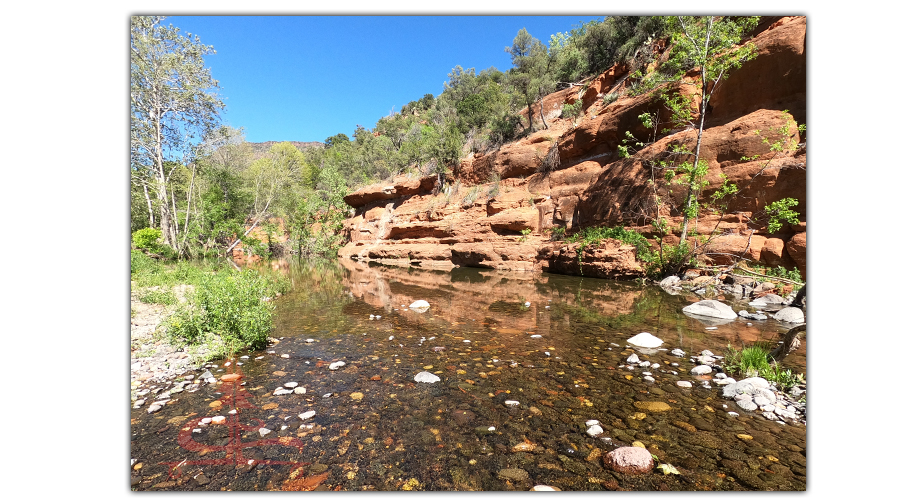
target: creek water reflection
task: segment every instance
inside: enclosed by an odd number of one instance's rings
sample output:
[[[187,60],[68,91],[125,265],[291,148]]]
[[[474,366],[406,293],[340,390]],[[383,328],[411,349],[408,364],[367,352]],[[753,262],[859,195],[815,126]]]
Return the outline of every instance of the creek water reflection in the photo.
[[[661,351],[639,357],[661,365],[651,372],[656,383],[643,382],[641,372],[620,367],[631,353],[626,340],[640,332],[649,332],[665,341],[662,347],[696,354],[705,349],[724,355],[726,346],[777,338],[790,327],[774,321],[731,322],[707,331],[709,325],[680,312],[694,298],[668,295],[658,288],[579,277],[460,268],[448,272],[386,267],[343,261],[292,264],[287,271],[295,288],[276,301],[275,345],[210,369],[216,377],[238,370],[247,403],[232,418],[246,424],[242,427],[213,426],[188,430],[193,441],[225,447],[205,451],[206,459],[234,458],[229,443],[259,440],[261,425],[271,431],[261,446],[244,448],[238,461],[202,465],[197,448],[185,447],[184,429],[201,416],[227,415],[229,383],[200,384],[195,392],[181,392],[158,413],[132,410],[132,456],[143,464],[136,489],[189,489],[522,490],[541,483],[565,490],[806,490],[806,426],[774,424],[721,398],[721,389],[700,387],[690,374],[690,361]],[[602,453],[637,441],[682,474],[666,475],[659,470],[640,476],[626,476],[603,467]],[[788,359],[788,367],[805,373],[805,345]],[[597,437],[587,436],[584,421],[597,419],[605,432]],[[415,374],[427,370],[442,379],[434,384],[413,382]],[[422,298],[432,305],[422,314],[406,306]],[[272,394],[292,381],[305,393]],[[648,401],[665,402],[669,410],[654,412],[646,409]],[[690,390],[674,386],[678,379],[695,382]],[[315,417],[301,421],[298,414],[315,410]],[[170,478],[171,464],[186,463]]]

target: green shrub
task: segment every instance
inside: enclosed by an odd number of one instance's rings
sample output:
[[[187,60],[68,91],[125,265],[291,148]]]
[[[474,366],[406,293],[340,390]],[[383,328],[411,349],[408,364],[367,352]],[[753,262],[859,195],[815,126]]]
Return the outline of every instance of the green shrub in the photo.
[[[596,227],[591,227],[583,229],[569,238],[568,241],[573,242],[581,242],[581,248],[593,244],[595,244],[604,239],[615,239],[631,245],[635,246],[639,257],[648,252],[650,248],[646,238],[634,231],[621,226],[617,226],[612,228]]]
[[[619,95],[617,92],[611,92],[604,95],[602,101],[604,105],[608,105],[614,102],[618,99]]]
[[[196,344],[202,342],[213,348],[216,355],[229,354],[245,348],[259,349],[265,347],[268,334],[271,329],[274,306],[267,298],[273,297],[276,293],[288,289],[286,280],[269,276],[264,276],[254,270],[235,271],[224,270],[217,273],[205,275],[198,286],[191,306],[184,307],[171,316],[167,322],[167,332],[172,343]]]
[[[154,252],[161,246],[160,239],[162,234],[160,230],[155,228],[144,228],[136,231],[132,234],[132,245],[138,249],[142,249]]]
[[[581,98],[572,104],[564,104],[561,114],[561,118],[574,118],[579,115],[582,109],[583,104]]]

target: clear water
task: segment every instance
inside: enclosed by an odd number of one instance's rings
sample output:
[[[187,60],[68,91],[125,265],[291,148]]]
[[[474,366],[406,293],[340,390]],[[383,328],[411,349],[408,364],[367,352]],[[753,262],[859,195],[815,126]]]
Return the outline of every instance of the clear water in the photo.
[[[771,321],[726,323],[708,331],[709,326],[680,312],[694,297],[669,295],[656,287],[578,277],[459,268],[449,272],[374,266],[352,262],[292,263],[285,271],[293,280],[294,290],[278,299],[274,337],[282,340],[265,351],[242,353],[210,370],[218,378],[233,371],[242,375],[238,383],[201,384],[196,391],[173,394],[171,402],[152,415],[144,409],[132,410],[132,456],[141,466],[132,473],[134,489],[213,490],[331,489],[339,490],[527,490],[539,484],[572,490],[806,490],[806,427],[773,423],[722,398],[720,388],[704,389],[690,373],[690,361],[661,351],[638,357],[661,365],[659,369],[624,369],[628,338],[645,331],[663,339],[665,349],[680,348],[692,355],[706,349],[722,355],[727,347],[780,337],[790,326]],[[632,477],[603,466],[602,453],[637,441],[681,474],[665,474],[660,470]],[[805,346],[787,358],[787,367],[805,373]],[[297,382],[306,394],[272,395],[287,382]],[[597,419],[605,432],[595,438],[587,435],[584,421]],[[415,374],[427,370],[441,378],[436,384],[415,383]],[[198,419],[220,415],[228,417],[226,425],[199,426]],[[432,305],[425,313],[414,312],[404,307],[422,298]],[[645,402],[665,402],[670,409],[657,413],[639,407]],[[674,386],[679,379],[695,383],[690,390]],[[301,422],[299,414],[313,410],[316,416]],[[651,371],[655,383],[644,381],[642,371]],[[257,430],[263,426],[272,431],[263,438]],[[345,364],[332,371],[328,366],[340,360]],[[733,302],[734,310],[751,308]]]

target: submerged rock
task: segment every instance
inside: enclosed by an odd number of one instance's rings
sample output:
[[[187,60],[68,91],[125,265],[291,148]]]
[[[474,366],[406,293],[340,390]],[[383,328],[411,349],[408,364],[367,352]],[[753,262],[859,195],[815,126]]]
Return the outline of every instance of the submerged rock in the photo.
[[[440,377],[429,372],[424,371],[415,375],[414,379],[416,382],[427,383],[435,383],[440,381]]]
[[[654,467],[654,460],[651,453],[645,448],[633,446],[635,447],[621,447],[606,454],[603,459],[604,463],[607,467],[620,473],[636,475],[650,472]]]
[[[503,469],[498,473],[501,478],[509,479],[517,481],[523,481],[529,479],[529,475],[528,472],[522,469],[514,468],[510,468],[506,469]]]

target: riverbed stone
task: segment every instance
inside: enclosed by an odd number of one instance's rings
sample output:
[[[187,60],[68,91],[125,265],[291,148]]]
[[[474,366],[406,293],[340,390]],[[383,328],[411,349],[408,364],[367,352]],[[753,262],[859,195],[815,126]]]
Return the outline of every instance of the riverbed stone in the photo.
[[[769,317],[762,313],[750,313],[745,310],[741,310],[738,312],[738,316],[748,319],[757,320],[765,320]]]
[[[758,407],[752,400],[744,399],[736,400],[736,404],[742,409],[749,411],[755,411]]]
[[[659,285],[664,288],[672,288],[676,287],[680,284],[681,280],[678,276],[672,275],[674,276],[669,276],[660,281]]]
[[[703,375],[711,373],[713,371],[711,366],[707,365],[699,365],[691,369],[691,374],[696,375]]]
[[[802,309],[795,307],[786,307],[774,314],[773,318],[780,321],[791,323],[803,323],[805,319]]]
[[[414,376],[414,381],[422,383],[435,383],[440,381],[440,377],[434,374],[427,371],[423,371]]]
[[[721,302],[714,300],[703,300],[687,306],[683,308],[683,312],[708,317],[722,319],[734,319],[738,317],[731,307]]]
[[[640,359],[637,355],[632,353],[626,360],[627,363],[636,364],[640,363]]]
[[[425,311],[430,308],[430,304],[424,300],[417,300],[409,305],[409,309],[420,313]]]
[[[608,468],[621,473],[635,475],[646,473],[651,471],[654,466],[654,460],[651,453],[645,448],[631,446],[633,447],[621,447],[606,454],[603,459],[604,463]]]
[[[677,357],[683,357],[687,354],[684,351],[678,348],[674,349],[669,353]]]
[[[642,332],[628,339],[628,342],[637,347],[654,348],[661,346],[664,342],[662,340],[647,332]]]
[[[500,478],[509,479],[516,481],[523,481],[529,479],[529,475],[527,471],[517,468],[509,468],[505,469],[501,469],[499,473]]]

